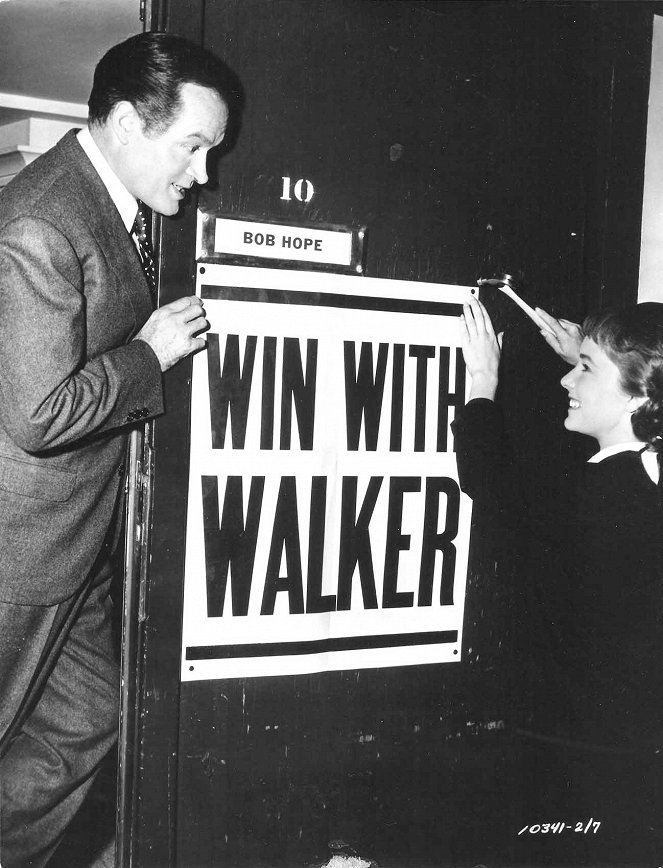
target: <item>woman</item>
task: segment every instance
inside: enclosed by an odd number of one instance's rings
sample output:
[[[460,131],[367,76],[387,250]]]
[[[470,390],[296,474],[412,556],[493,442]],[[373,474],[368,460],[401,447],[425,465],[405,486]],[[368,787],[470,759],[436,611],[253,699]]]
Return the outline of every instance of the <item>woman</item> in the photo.
[[[475,298],[464,309],[461,326],[464,357],[472,382],[469,399],[454,424],[461,488],[499,520],[507,513],[512,527],[529,537],[529,556],[515,598],[523,608],[520,623],[529,625],[518,653],[522,661],[523,713],[518,734],[518,791],[523,803],[514,809],[514,864],[587,865],[661,865],[661,753],[663,746],[663,512],[659,461],[663,447],[663,304],[647,303],[587,318],[582,328],[539,311],[549,330],[542,333],[549,345],[575,367],[560,382],[570,395],[564,428],[596,439],[599,450],[582,470],[575,493],[565,502],[539,504],[519,475],[518,461],[510,449],[496,395],[501,347],[485,308]]]

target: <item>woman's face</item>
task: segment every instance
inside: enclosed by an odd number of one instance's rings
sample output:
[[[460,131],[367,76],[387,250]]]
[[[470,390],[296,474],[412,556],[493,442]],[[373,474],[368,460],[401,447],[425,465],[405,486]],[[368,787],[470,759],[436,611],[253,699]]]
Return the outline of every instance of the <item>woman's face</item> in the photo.
[[[647,398],[628,396],[621,387],[619,369],[594,341],[586,337],[581,343],[579,362],[560,382],[569,394],[569,408],[564,424],[567,429],[591,436],[598,440],[600,448],[634,440],[630,414]]]

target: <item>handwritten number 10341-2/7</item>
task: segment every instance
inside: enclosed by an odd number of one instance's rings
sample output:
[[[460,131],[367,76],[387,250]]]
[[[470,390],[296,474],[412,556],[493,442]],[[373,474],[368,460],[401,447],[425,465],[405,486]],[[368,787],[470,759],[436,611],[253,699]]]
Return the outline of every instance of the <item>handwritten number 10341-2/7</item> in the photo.
[[[550,823],[543,823],[529,824],[523,827],[518,833],[519,836],[528,832],[531,834],[560,834],[565,831],[569,830],[575,833],[579,833],[586,834],[591,833],[596,834],[600,828],[601,822],[591,818],[587,821],[580,821],[573,823],[565,823],[561,821]]]

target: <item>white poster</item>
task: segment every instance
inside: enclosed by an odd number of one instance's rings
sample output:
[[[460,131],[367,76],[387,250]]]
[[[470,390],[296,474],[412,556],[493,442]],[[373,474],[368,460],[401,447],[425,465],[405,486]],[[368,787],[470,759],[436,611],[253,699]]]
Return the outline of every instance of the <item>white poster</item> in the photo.
[[[336,670],[454,662],[460,660],[471,510],[471,501],[459,491],[451,429],[455,407],[464,404],[467,380],[460,350],[458,316],[471,288],[303,271],[207,264],[199,266],[197,287],[211,325],[205,350],[194,357],[191,414],[191,442],[183,621],[182,679],[193,680],[305,673]]]

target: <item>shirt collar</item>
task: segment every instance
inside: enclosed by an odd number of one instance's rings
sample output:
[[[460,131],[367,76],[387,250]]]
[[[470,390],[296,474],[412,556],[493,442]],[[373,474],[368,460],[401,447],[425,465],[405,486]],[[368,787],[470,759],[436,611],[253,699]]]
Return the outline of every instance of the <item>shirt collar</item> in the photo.
[[[646,449],[646,444],[640,441],[631,441],[623,443],[612,445],[601,450],[589,459],[587,463],[599,463],[604,459],[619,453],[629,451],[634,451],[641,452],[641,457],[643,465],[647,473],[653,482],[657,482],[659,475],[657,456],[654,451]]]
[[[588,463],[598,463],[606,458],[619,453],[627,451],[640,451],[646,447],[645,443],[638,441],[631,441],[623,443],[617,444],[604,448],[590,458],[589,457]]]
[[[78,131],[77,138],[79,143],[95,169],[113,201],[128,232],[131,232],[137,211],[137,200],[127,189],[110,166],[92,137],[88,128]]]

